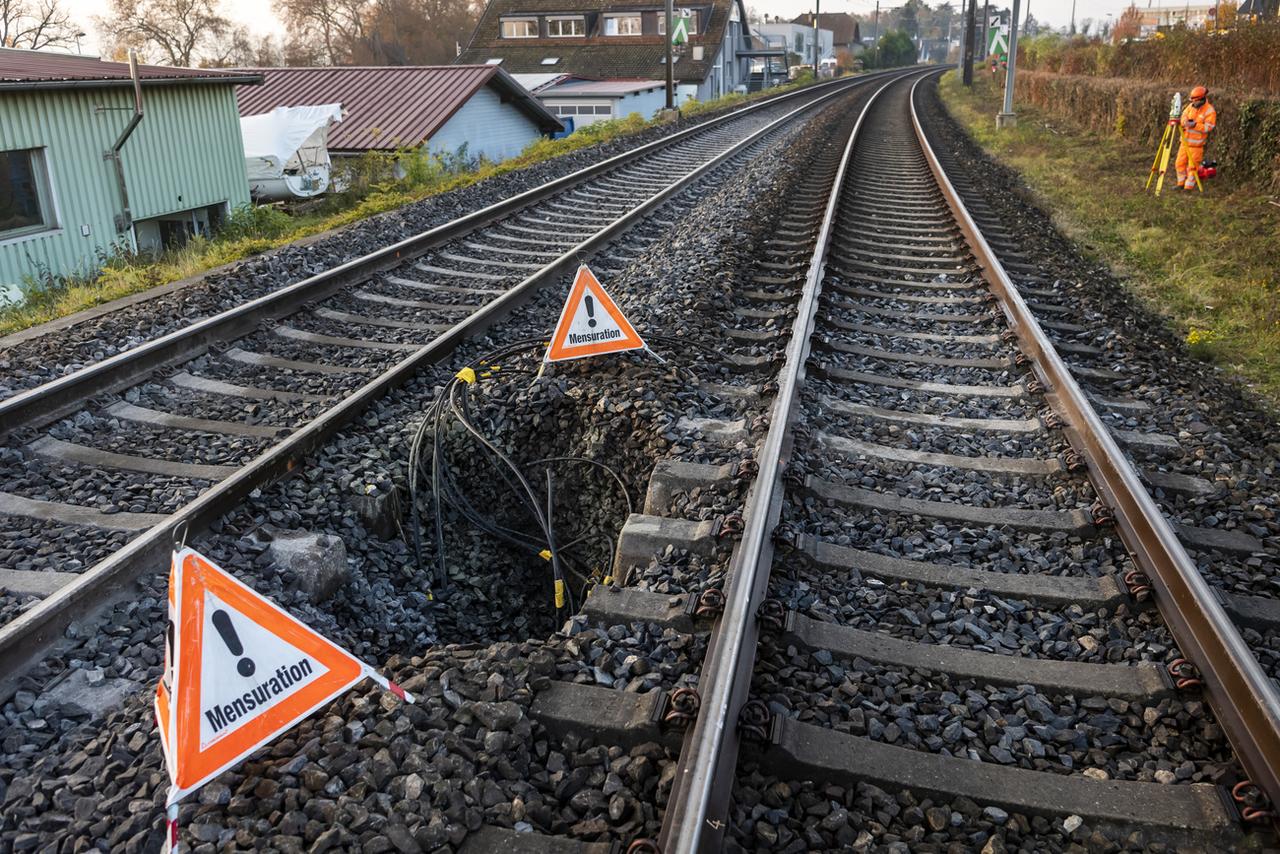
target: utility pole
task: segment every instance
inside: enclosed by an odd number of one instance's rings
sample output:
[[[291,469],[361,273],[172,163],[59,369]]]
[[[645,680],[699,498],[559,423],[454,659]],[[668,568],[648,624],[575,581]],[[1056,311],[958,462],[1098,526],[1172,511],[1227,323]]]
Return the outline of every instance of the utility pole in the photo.
[[[1075,18],[1076,4],[1076,0],[1072,0],[1072,6],[1070,24],[1069,35],[1075,36],[1076,32]]]
[[[673,0],[665,0],[665,22],[666,42],[665,46],[666,58],[666,109],[669,111],[674,109],[674,78],[672,37],[673,33],[674,17]]]
[[[819,24],[820,16],[819,12],[820,6],[820,0],[815,0],[815,8],[813,25],[814,45],[814,51],[813,64],[815,81],[819,79],[819,67],[820,43]]]
[[[873,67],[878,67],[878,23],[880,3],[876,0],[873,35]]]
[[[1013,0],[1008,45],[1008,57],[1003,108],[1002,112],[997,115],[996,120],[997,128],[1016,127],[1016,115],[1013,110],[1013,100],[1016,70],[1019,0]]]
[[[966,20],[963,62],[962,83],[967,87],[972,86],[973,80],[974,50],[974,33],[976,21],[976,0],[969,0]]]

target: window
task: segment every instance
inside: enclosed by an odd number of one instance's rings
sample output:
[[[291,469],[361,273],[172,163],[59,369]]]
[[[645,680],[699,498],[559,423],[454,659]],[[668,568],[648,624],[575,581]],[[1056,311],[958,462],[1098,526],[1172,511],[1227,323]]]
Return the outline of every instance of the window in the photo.
[[[19,150],[0,151],[0,239],[23,236],[57,228],[43,149],[23,149]]]
[[[548,105],[549,109],[553,111],[559,117],[573,116],[602,116],[607,117],[612,116],[612,106],[608,104],[601,105],[581,104],[562,104],[558,105]]]
[[[556,65],[560,61],[560,57],[547,57],[541,60],[540,64],[544,66],[552,66]]]
[[[514,18],[501,20],[501,38],[536,38],[538,34],[537,18]]]
[[[637,14],[632,15],[606,15],[604,21],[604,36],[637,36],[642,34],[641,16]]]
[[[687,30],[690,37],[698,34],[698,14],[696,10],[686,10],[676,9],[674,15],[676,17],[685,17],[687,12]],[[658,28],[658,32],[661,36],[666,34],[666,19],[665,12],[661,11],[657,14]]]
[[[485,65],[500,65],[504,58],[490,58],[485,61]]]
[[[585,18],[578,16],[566,16],[564,17],[548,17],[547,22],[547,33],[549,37],[584,37],[586,33]]]

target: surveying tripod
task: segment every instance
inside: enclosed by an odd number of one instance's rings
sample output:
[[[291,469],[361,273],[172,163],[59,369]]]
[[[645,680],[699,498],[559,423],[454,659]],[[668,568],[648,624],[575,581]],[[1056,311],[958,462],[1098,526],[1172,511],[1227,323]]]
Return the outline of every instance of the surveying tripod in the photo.
[[[1151,187],[1152,181],[1156,181],[1155,195],[1160,195],[1173,151],[1175,141],[1181,143],[1184,135],[1180,121],[1182,109],[1180,93],[1175,93],[1173,97],[1167,123],[1156,153],[1146,185],[1147,190]],[[1193,172],[1198,190],[1204,192],[1198,171]]]

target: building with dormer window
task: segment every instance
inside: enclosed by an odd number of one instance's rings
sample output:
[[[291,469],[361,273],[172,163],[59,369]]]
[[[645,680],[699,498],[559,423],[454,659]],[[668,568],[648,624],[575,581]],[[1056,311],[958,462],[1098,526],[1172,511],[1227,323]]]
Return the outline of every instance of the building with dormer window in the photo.
[[[456,61],[460,64],[493,64],[512,74],[563,74],[598,80],[660,80],[665,78],[665,18],[662,2],[628,2],[624,0],[490,0],[470,40]],[[679,102],[692,97],[703,101],[746,88],[752,47],[742,0],[676,1],[676,14],[685,17],[690,39],[677,54],[673,68]]]

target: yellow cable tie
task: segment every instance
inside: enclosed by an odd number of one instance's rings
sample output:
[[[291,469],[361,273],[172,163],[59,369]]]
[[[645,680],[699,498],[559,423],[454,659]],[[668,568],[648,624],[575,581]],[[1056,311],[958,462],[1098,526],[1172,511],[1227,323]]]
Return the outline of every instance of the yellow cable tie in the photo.
[[[476,372],[470,367],[465,367],[456,373],[457,378],[469,384],[476,383]]]
[[[611,575],[605,575],[601,583],[606,586],[611,585],[613,580]]]
[[[555,579],[555,606],[558,610],[565,606],[565,583],[563,579]]]
[[[492,372],[488,371],[485,371],[478,376],[481,378],[489,378],[492,376]]]
[[[539,556],[543,558],[546,561],[551,561],[553,555],[551,551],[547,549],[544,549],[539,552]]]
[[[429,601],[435,601],[433,593],[429,588],[426,592],[426,596]]]

